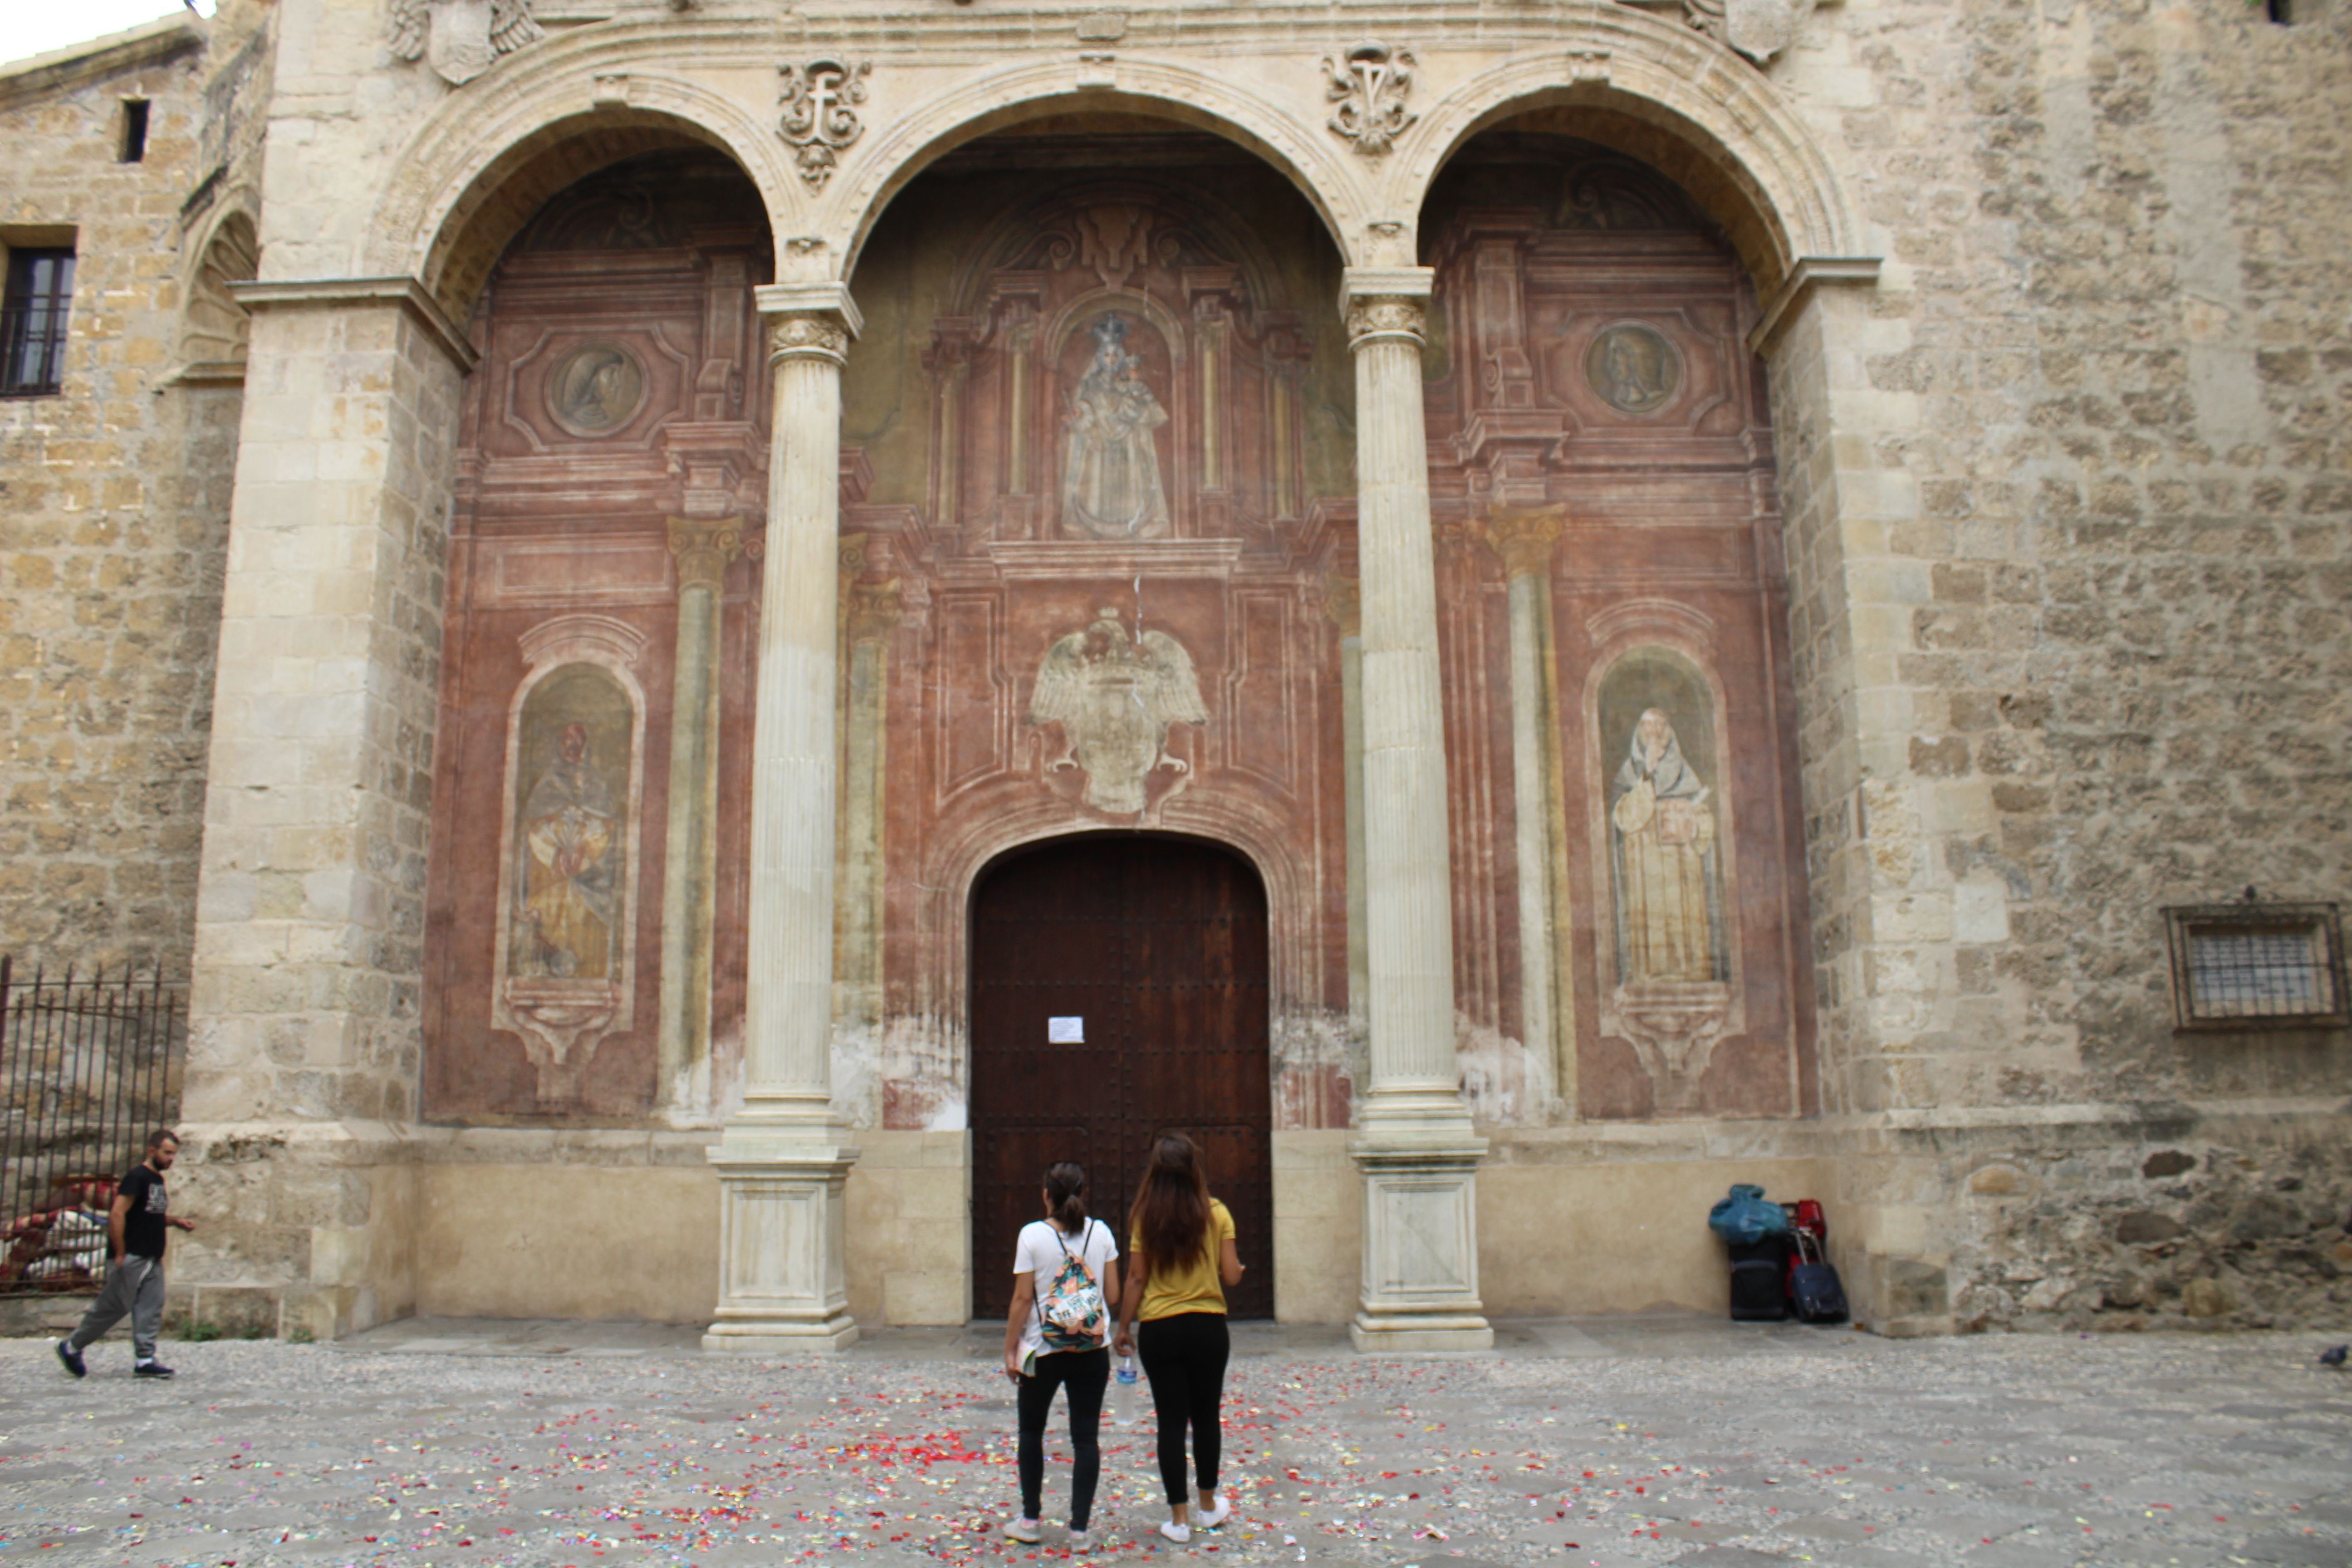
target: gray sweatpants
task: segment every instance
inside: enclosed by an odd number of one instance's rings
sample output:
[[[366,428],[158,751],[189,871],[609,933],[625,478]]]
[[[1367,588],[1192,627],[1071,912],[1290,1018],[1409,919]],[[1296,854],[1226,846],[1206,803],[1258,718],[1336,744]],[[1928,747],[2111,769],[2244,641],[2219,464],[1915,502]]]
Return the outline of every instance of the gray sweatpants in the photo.
[[[128,1314],[131,1318],[134,1355],[140,1363],[154,1360],[164,1305],[164,1275],[161,1261],[130,1255],[110,1268],[101,1291],[68,1340],[69,1347],[78,1352],[87,1349]]]

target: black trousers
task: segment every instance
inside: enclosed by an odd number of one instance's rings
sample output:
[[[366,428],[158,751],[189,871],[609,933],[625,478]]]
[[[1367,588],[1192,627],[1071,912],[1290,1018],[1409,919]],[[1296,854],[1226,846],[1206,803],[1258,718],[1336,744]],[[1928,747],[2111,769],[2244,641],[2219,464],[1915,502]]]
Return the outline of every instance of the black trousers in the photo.
[[[1045,1433],[1056,1390],[1067,1386],[1074,1468],[1070,1528],[1087,1529],[1101,1468],[1098,1432],[1101,1407],[1111,1368],[1108,1349],[1038,1354],[1034,1373],[1021,1379],[1017,1395],[1018,1433],[1017,1461],[1024,1518],[1041,1519]]]
[[[1222,1444],[1220,1405],[1230,1345],[1226,1316],[1221,1313],[1188,1313],[1142,1321],[1135,1342],[1142,1366],[1150,1380],[1158,1428],[1158,1459],[1171,1507],[1191,1501],[1185,1484],[1185,1436],[1190,1428],[1199,1490],[1213,1493],[1218,1480]]]

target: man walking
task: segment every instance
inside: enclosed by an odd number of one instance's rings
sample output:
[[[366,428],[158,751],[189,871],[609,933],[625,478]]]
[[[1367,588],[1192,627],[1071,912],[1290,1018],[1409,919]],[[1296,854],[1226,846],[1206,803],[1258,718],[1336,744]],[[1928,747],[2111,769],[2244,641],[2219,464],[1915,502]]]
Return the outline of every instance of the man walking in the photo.
[[[175,1162],[180,1142],[170,1130],[157,1130],[147,1139],[145,1158],[120,1181],[109,1219],[110,1264],[104,1287],[73,1334],[55,1346],[59,1362],[77,1379],[87,1373],[82,1352],[113,1327],[127,1312],[131,1317],[135,1376],[170,1379],[174,1372],[155,1358],[164,1301],[163,1256],[168,1227],[194,1231],[191,1220],[169,1215],[164,1174]]]

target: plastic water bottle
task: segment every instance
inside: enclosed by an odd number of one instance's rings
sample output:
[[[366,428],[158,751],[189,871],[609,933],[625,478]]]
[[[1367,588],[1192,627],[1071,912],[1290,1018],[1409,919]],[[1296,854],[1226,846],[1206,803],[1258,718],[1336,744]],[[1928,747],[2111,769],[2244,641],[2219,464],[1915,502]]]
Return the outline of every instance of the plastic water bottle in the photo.
[[[1119,1358],[1114,1378],[1113,1421],[1118,1426],[1133,1426],[1137,1422],[1138,1386],[1139,1375],[1135,1359],[1131,1354]]]

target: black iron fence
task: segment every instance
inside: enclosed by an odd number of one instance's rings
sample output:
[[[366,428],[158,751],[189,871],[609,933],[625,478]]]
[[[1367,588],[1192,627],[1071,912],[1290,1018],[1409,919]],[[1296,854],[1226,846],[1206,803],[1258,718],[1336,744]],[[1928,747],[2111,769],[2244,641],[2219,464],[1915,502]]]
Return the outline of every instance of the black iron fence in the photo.
[[[5,1258],[0,1258],[0,1296],[90,1290],[102,1279],[107,1256],[106,1220],[116,1180],[142,1158],[149,1131],[171,1124],[177,1112],[186,1032],[186,990],[182,984],[105,973],[17,976],[11,959],[0,956],[0,1218],[5,1221]]]

